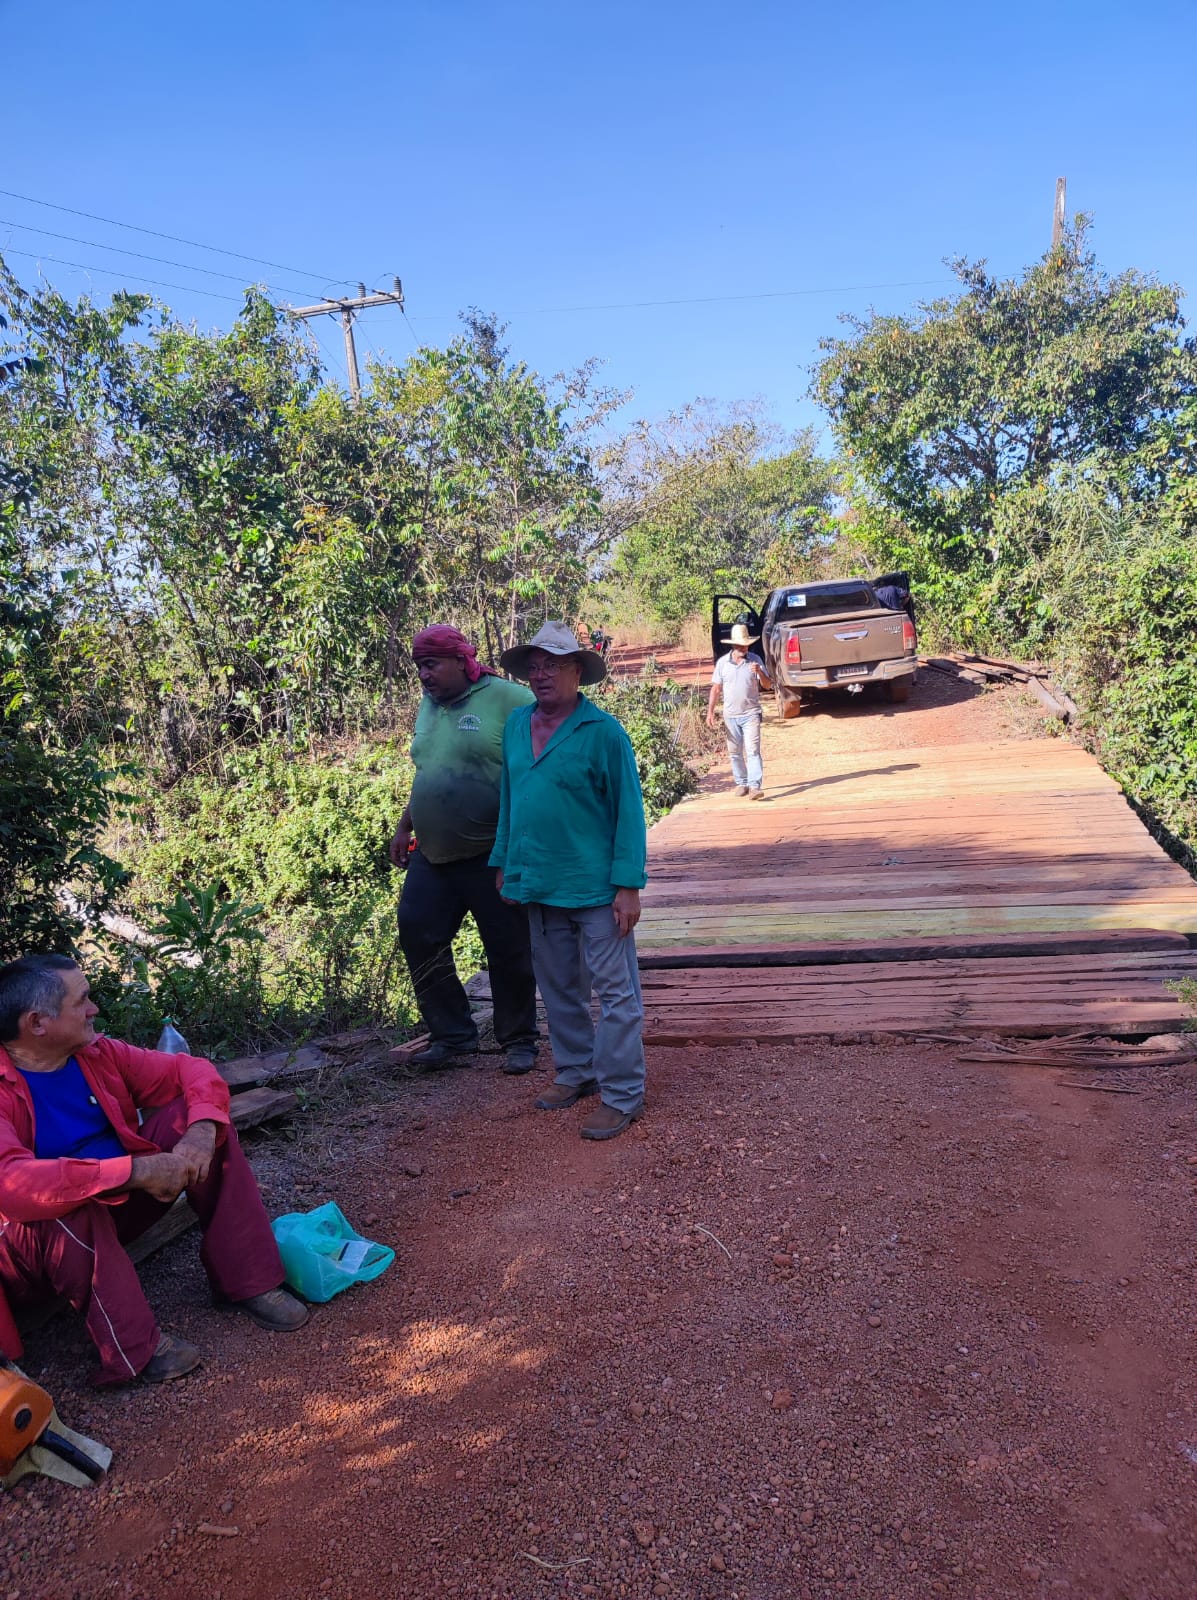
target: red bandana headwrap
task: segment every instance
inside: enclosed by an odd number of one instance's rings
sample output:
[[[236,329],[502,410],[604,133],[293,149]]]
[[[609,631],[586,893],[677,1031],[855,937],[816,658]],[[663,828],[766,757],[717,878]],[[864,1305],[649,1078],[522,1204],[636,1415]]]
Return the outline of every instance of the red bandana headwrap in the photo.
[[[478,661],[476,647],[457,629],[448,625],[433,625],[416,634],[412,643],[412,657],[416,660],[427,657],[462,658],[468,682],[475,683],[483,674],[498,675],[494,669]]]

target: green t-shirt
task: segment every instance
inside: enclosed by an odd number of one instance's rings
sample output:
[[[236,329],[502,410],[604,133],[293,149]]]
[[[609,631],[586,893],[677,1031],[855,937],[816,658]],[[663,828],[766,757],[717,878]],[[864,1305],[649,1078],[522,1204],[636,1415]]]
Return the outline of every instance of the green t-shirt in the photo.
[[[503,732],[508,717],[516,709],[535,701],[528,686],[485,674],[458,700],[446,706],[425,695],[418,711],[410,754],[416,770],[408,806],[420,851],[431,863],[441,864],[489,853],[494,844],[500,803]]]

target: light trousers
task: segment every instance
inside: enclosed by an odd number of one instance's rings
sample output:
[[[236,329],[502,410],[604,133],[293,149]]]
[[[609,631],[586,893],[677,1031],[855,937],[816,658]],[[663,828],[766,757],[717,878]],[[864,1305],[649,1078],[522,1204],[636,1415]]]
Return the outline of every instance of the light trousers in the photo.
[[[545,1007],[558,1084],[573,1087],[596,1079],[603,1104],[624,1113],[639,1109],[644,1097],[645,1065],[642,1037],[643,1010],[634,935],[619,935],[611,906],[562,908],[535,903],[528,905],[534,971]],[[600,1015],[596,1028],[590,1013],[591,990],[599,1000]]]
[[[759,709],[742,715],[724,717],[726,743],[735,785],[760,790],[763,782],[763,769],[760,751],[763,714]]]

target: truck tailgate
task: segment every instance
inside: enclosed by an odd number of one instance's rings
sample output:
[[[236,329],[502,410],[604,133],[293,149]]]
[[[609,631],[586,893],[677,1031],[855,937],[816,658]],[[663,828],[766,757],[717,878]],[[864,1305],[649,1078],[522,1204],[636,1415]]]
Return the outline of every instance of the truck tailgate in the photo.
[[[823,622],[782,624],[786,634],[797,633],[801,648],[802,668],[829,668],[882,661],[904,656],[902,613],[869,611],[837,617]]]

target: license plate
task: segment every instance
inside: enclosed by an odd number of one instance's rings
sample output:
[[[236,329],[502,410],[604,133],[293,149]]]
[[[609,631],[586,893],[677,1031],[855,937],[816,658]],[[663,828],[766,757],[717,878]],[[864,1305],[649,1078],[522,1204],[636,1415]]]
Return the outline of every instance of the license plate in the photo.
[[[855,664],[837,667],[834,672],[835,678],[855,677],[868,675],[869,669],[868,664]]]

